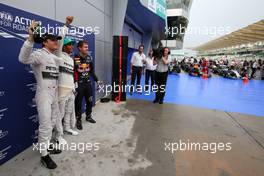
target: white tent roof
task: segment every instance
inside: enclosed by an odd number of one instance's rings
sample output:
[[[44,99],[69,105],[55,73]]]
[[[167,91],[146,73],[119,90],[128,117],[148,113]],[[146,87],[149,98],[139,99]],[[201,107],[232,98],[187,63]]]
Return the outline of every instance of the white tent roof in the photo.
[[[264,41],[264,20],[260,20],[262,21],[257,22],[246,27],[236,31],[229,34],[216,39],[206,43],[202,45],[195,48],[194,49],[198,51],[206,51],[213,50],[230,47],[239,45],[251,43],[255,43],[260,41]]]

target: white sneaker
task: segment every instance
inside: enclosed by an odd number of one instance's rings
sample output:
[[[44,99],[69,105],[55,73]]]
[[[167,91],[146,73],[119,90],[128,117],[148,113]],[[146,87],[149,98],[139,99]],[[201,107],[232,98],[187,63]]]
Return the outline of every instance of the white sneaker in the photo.
[[[67,129],[69,130],[65,130],[65,132],[71,135],[76,136],[79,134],[78,132],[71,129]]]
[[[66,145],[67,143],[67,141],[63,138],[60,136],[59,138],[58,136],[58,140],[57,138],[59,145]]]

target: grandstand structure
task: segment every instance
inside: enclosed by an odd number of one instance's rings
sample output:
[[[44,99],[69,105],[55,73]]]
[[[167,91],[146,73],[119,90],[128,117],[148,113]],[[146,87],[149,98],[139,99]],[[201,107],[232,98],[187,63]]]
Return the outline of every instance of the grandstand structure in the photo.
[[[201,54],[199,55],[208,55],[229,54],[239,54],[237,53],[245,54],[256,53],[254,54],[264,55],[264,20],[261,20],[248,26],[221,37],[214,40],[210,41],[195,48],[193,48]]]

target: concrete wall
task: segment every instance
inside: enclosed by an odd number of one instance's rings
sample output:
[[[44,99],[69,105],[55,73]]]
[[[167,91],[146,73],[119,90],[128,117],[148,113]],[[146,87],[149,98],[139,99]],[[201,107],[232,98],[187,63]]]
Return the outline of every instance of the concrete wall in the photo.
[[[125,19],[126,13],[127,8],[128,0],[112,0],[113,2],[113,35],[118,35],[116,36],[122,35],[123,27]]]
[[[123,29],[123,35],[128,36],[129,38],[128,43],[128,47],[137,49],[139,45],[143,43],[142,34],[141,34],[136,31],[131,27],[127,24],[125,22]]]
[[[1,4],[2,3],[36,14],[62,22],[64,22],[66,16],[71,15],[75,17],[73,25],[87,27],[89,26],[94,27],[100,27],[100,34],[96,35],[95,40],[95,48],[96,66],[95,64],[96,73],[100,80],[101,80],[108,84],[111,83],[112,57],[112,46],[113,24],[113,0],[47,0],[43,1],[29,0],[1,0]],[[103,95],[97,95],[97,98],[101,96]]]

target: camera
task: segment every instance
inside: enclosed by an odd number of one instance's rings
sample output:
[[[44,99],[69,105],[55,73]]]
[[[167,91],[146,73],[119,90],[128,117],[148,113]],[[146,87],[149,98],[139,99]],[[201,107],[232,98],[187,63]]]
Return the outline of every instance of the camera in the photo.
[[[156,59],[161,59],[163,54],[163,48],[162,47],[158,47],[160,48],[153,49],[153,57]]]

